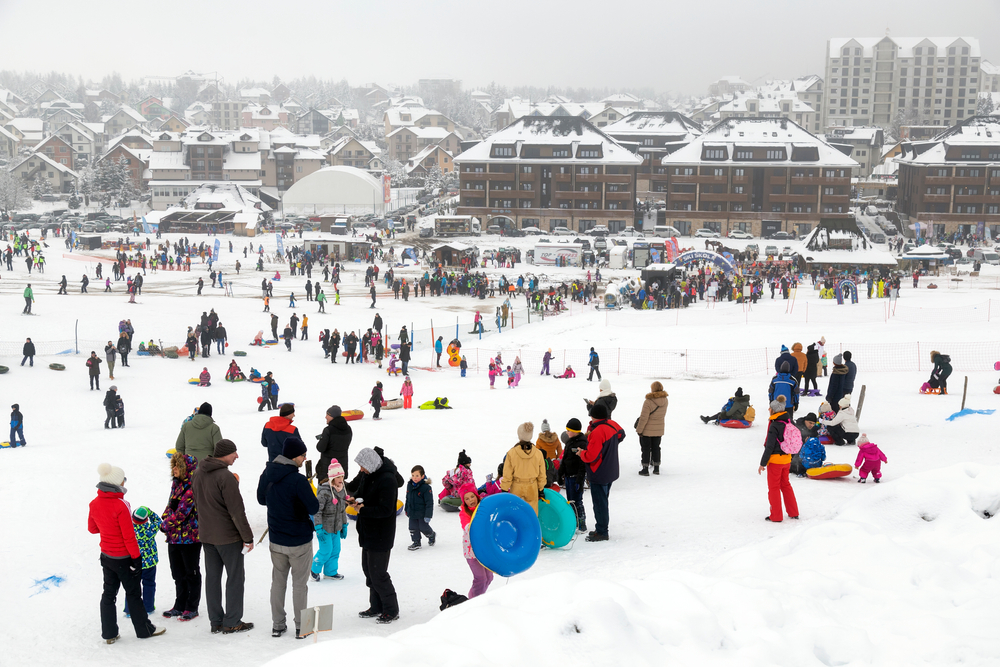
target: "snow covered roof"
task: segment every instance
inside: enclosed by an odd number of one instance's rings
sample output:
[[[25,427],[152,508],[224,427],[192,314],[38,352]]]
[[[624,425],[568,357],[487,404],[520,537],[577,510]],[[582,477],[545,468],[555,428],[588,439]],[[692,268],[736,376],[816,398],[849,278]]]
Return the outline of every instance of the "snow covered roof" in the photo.
[[[617,94],[613,94],[602,99],[600,102],[609,105],[640,106],[641,99],[629,93],[619,93]]]
[[[655,112],[635,111],[620,120],[606,126],[603,130],[606,134],[613,136],[620,135],[654,135],[658,136],[667,135],[681,137],[693,137],[702,134],[703,128],[700,124],[684,115],[676,112]]]
[[[881,127],[873,126],[849,126],[833,128],[825,135],[820,135],[824,140],[829,142],[848,141],[855,144],[862,142],[873,146],[877,144],[880,138],[884,139],[884,131]]]
[[[1000,116],[975,116],[947,129],[930,141],[918,142],[902,142],[902,154],[897,159],[902,163],[917,165],[944,164],[942,163],[980,165],[984,164],[983,160],[948,159],[947,154],[950,147],[996,147],[1000,153]]]
[[[241,98],[251,99],[252,98],[258,98],[262,96],[269,96],[272,94],[267,89],[258,87],[254,87],[250,88],[240,89],[239,94]]]
[[[981,61],[980,68],[983,74],[990,75],[1000,75],[1000,65],[995,65],[989,61],[985,59]]]
[[[38,159],[59,171],[74,178],[77,178],[77,173],[69,167],[54,160],[48,157],[44,153],[38,152],[40,153],[33,153],[25,157],[14,165],[10,171],[15,171],[23,164],[31,160]]]
[[[227,170],[252,170],[259,171],[261,168],[261,154],[258,152],[243,152],[229,151],[224,155],[223,168]]]
[[[744,95],[738,96],[729,102],[721,104],[718,108],[718,113],[749,113],[768,114],[811,113],[815,111],[810,105],[800,100],[792,93],[784,95],[780,93],[767,94],[759,95]],[[748,111],[748,104],[756,101],[756,111]],[[788,111],[783,111],[783,103],[787,103],[789,107]]]
[[[188,170],[191,168],[184,163],[184,153],[179,151],[154,151],[149,157],[148,168],[151,170]]]
[[[520,159],[539,159],[525,157],[524,148],[530,146],[554,146],[570,148],[569,159],[576,163],[639,166],[643,160],[581,117],[528,117],[521,118],[456,157],[454,162],[487,162],[500,163],[516,161]],[[514,157],[492,157],[494,144],[515,146]],[[581,157],[577,152],[580,147],[590,148],[600,146],[600,157],[590,158]]]
[[[143,124],[147,123],[147,119],[134,109],[128,106],[121,106],[111,117],[119,114],[123,114],[133,119],[138,123]]]
[[[411,132],[419,138],[428,139],[435,139],[440,140],[452,133],[447,128],[436,126],[423,127],[415,126],[405,126],[395,129],[386,136],[387,139],[401,132],[406,131]]]
[[[23,133],[32,132],[36,132],[41,133],[43,130],[43,120],[40,118],[16,117],[6,125],[11,126]]]
[[[893,42],[897,48],[897,58],[910,58],[915,56],[915,48],[920,47],[924,48],[924,54],[927,54],[926,47],[935,47],[935,57],[948,56],[947,49],[951,46],[969,46],[969,57],[981,57],[979,39],[971,37],[895,37],[883,36],[881,37],[844,38],[832,38],[828,41],[830,57],[839,58],[843,48],[862,48],[862,56],[869,58],[873,57],[875,46],[883,41]],[[959,50],[959,55],[964,55]]]
[[[950,256],[942,249],[928,244],[924,244],[908,251],[902,255],[901,259],[945,259]]]
[[[766,166],[813,165],[825,167],[857,167],[858,163],[837,149],[786,118],[730,118],[718,122],[689,144],[662,158],[662,164],[699,164],[703,162],[702,153],[703,144],[726,147],[726,158],[718,160],[712,159],[712,164],[750,164],[754,166]],[[750,147],[784,147],[784,159],[764,160],[736,160],[735,156],[737,148]],[[813,152],[797,150],[805,148],[816,148],[816,160],[794,159]]]

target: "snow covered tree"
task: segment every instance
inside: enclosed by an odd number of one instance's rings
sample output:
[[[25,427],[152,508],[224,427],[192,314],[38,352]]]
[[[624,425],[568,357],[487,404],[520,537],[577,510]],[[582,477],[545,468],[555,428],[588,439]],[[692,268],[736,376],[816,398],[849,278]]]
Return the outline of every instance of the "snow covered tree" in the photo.
[[[82,202],[80,196],[78,192],[73,192],[70,197],[68,201],[68,207],[71,209],[76,209],[80,207]]]
[[[40,171],[33,179],[32,187],[31,191],[33,199],[40,200],[43,195],[50,194],[52,191],[52,187],[50,182]]]
[[[386,158],[384,169],[386,173],[390,175],[392,187],[402,187],[407,176],[405,166],[398,160],[391,158]]]
[[[425,188],[429,191],[442,186],[443,180],[443,174],[441,168],[437,165],[433,165],[428,172],[425,181]]]
[[[7,213],[20,209],[30,207],[31,201],[26,188],[22,180],[13,173],[5,169],[0,169],[0,212]]]
[[[88,165],[79,170],[78,191],[83,197],[84,204],[89,206],[91,198],[95,192],[95,186],[96,172],[94,168]]]
[[[977,115],[982,116],[987,116],[992,114],[994,110],[994,103],[991,93],[984,93],[978,98]]]
[[[133,182],[127,159],[122,156],[114,163],[114,174],[115,172],[113,198],[119,206],[128,206],[132,200],[137,199],[140,194],[139,190],[135,183]]]

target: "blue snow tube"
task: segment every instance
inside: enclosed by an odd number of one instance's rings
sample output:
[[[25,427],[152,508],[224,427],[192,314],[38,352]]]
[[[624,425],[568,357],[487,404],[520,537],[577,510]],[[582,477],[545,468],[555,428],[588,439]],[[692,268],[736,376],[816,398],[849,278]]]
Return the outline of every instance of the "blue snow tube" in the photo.
[[[508,577],[524,572],[532,566],[537,558],[541,545],[541,526],[533,508],[520,498],[508,492],[489,496],[480,502],[469,528],[470,543],[477,559],[484,567],[501,576]]]
[[[569,544],[575,534],[578,523],[576,514],[573,508],[562,495],[551,489],[544,489],[545,500],[539,502],[539,510],[538,517],[541,529],[543,545],[552,548],[560,548]]]

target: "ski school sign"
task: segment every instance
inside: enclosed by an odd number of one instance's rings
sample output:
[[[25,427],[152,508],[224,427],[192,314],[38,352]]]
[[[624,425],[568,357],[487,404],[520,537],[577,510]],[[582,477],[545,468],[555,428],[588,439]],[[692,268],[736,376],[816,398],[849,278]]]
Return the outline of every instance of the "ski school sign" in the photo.
[[[723,256],[716,253],[705,251],[687,251],[677,256],[672,262],[676,265],[685,266],[692,263],[699,262],[709,262],[727,273],[731,273],[735,272],[735,267],[731,261]]]

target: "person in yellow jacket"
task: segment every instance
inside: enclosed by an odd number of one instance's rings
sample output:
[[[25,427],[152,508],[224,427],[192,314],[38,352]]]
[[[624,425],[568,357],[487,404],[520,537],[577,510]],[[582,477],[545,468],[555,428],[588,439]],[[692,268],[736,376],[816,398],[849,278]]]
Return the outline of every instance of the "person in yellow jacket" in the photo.
[[[510,492],[526,501],[537,513],[539,496],[543,493],[546,482],[546,472],[543,452],[532,445],[533,428],[532,422],[526,422],[517,427],[519,442],[507,452],[504,462],[501,489]]]

